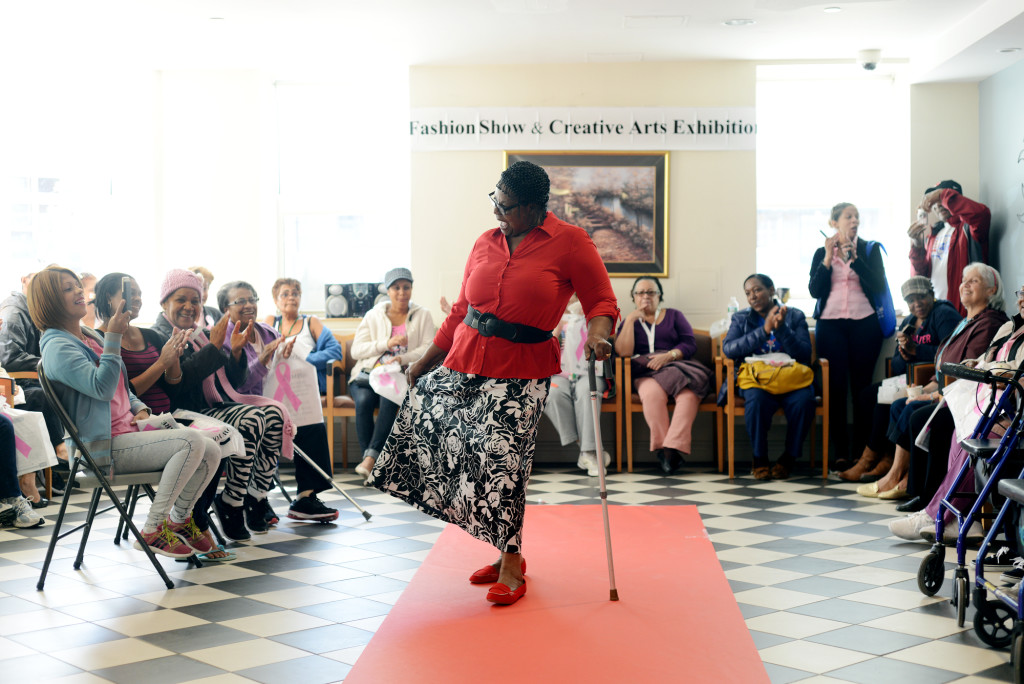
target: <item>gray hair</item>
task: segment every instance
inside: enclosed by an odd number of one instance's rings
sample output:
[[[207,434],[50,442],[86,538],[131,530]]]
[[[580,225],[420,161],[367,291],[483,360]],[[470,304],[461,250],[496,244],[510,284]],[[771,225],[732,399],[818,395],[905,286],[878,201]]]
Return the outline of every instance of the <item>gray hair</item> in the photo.
[[[994,287],[995,291],[989,299],[987,306],[997,310],[1002,310],[1004,307],[1004,293],[1002,281],[997,270],[987,264],[980,262],[972,262],[965,267],[962,272],[962,278],[966,279],[970,271],[977,271],[980,278],[984,281],[986,288],[990,288]]]

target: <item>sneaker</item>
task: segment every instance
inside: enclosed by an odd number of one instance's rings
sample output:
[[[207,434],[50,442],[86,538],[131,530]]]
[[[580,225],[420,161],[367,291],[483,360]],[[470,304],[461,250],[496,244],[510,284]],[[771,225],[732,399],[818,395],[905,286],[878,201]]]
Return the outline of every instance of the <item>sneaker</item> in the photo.
[[[339,516],[339,512],[335,509],[326,506],[315,494],[297,499],[292,503],[288,511],[288,517],[293,519],[302,520],[311,520],[324,522],[336,520]]]
[[[967,545],[975,545],[980,544],[985,535],[984,531],[979,522],[974,521],[968,530],[965,537],[965,541]],[[943,543],[947,545],[952,546],[957,543],[958,535],[958,529],[954,522],[944,527],[943,538]],[[926,528],[921,531],[921,538],[932,543],[935,543],[935,532],[934,525]]]
[[[153,553],[173,558],[188,558],[194,554],[195,550],[186,543],[168,527],[167,521],[163,521],[156,531],[151,533],[141,532],[142,537]],[[139,550],[144,550],[137,540],[133,546]]]
[[[261,500],[259,506],[262,510],[264,519],[268,526],[275,525],[280,521],[280,518],[272,508],[267,497]]]
[[[889,521],[888,526],[891,534],[905,540],[912,541],[920,541],[922,537],[921,532],[929,527],[934,527],[935,520],[925,511],[923,510],[904,517]]]
[[[212,542],[198,527],[194,521],[193,516],[190,515],[188,519],[183,523],[175,523],[169,519],[166,523],[168,528],[182,539],[186,544],[197,552],[202,553],[207,553],[213,550],[215,546]]]
[[[265,515],[264,503],[269,507],[265,499],[258,500],[251,495],[246,494],[243,505],[246,527],[255,534],[266,534],[269,528]]]
[[[1006,585],[1012,585],[1024,580],[1024,558],[1018,557],[1013,559],[1012,564],[1012,568],[1002,573],[1000,577],[1000,582]]]
[[[4,527],[12,525],[15,517],[13,506],[4,500],[0,500],[0,527]]]
[[[594,477],[599,475],[596,457],[596,453],[593,451],[581,451],[577,461],[577,467],[586,471],[588,476]]]
[[[0,512],[0,521],[5,525],[10,525],[16,528],[26,529],[39,527],[47,521],[34,510],[30,501],[22,495],[1,500],[0,503],[6,504],[7,508]]]
[[[987,576],[990,572],[1011,570],[1014,566],[1012,552],[1008,546],[1001,546],[995,553],[991,553],[985,556],[982,561],[984,572]]]
[[[223,534],[229,538],[236,541],[243,541],[248,540],[252,537],[246,527],[244,519],[243,506],[232,506],[224,502],[221,495],[218,495],[213,498],[214,507],[221,522]]]

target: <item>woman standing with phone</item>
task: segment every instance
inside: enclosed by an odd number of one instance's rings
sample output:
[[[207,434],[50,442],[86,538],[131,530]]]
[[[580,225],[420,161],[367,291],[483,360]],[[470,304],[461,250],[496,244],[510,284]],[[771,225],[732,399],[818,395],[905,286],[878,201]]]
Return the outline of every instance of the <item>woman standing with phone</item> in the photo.
[[[887,285],[879,244],[859,239],[859,212],[852,203],[839,203],[831,209],[829,224],[835,231],[814,254],[810,271],[809,292],[817,301],[814,312],[817,351],[819,356],[830,361],[829,416],[835,456],[835,469],[844,470],[850,466],[850,431],[847,422],[847,396],[850,389],[856,398],[871,382],[883,338],[881,326],[871,299],[882,294]],[[854,434],[863,434],[866,418],[854,403]]]

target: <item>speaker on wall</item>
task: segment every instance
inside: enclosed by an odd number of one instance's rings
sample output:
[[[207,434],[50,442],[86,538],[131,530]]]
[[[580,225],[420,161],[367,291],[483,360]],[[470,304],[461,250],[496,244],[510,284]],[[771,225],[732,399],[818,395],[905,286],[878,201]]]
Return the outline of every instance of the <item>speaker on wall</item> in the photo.
[[[372,308],[378,299],[382,283],[349,283],[345,284],[325,284],[325,317],[361,317]]]

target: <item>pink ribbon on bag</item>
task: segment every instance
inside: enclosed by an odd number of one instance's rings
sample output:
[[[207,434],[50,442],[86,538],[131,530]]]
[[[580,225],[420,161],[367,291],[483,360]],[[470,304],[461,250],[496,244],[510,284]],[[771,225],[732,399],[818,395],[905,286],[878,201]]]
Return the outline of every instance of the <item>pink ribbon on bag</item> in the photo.
[[[384,373],[378,374],[378,380],[379,384],[383,387],[392,387],[397,395],[398,391],[398,387],[394,377],[392,373],[388,372],[389,373]]]
[[[31,452],[32,448],[29,444],[19,437],[20,436],[15,435],[15,440],[16,450],[20,453],[27,458]]]
[[[290,366],[279,362],[275,368],[275,376],[279,384],[273,396],[274,401],[282,402],[285,396],[293,405],[297,409],[301,406],[302,402],[294,392],[290,384]]]

